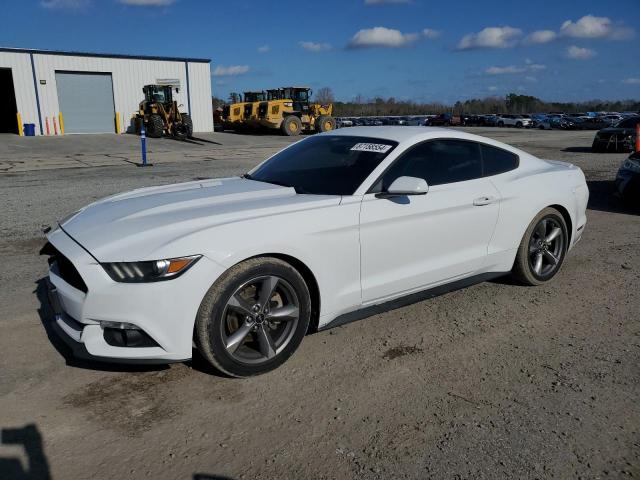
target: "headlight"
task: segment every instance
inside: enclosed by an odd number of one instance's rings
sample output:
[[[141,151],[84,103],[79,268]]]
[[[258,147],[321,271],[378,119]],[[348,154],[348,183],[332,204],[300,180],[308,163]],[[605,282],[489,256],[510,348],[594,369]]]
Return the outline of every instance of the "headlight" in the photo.
[[[193,256],[151,261],[102,263],[101,265],[112,279],[117,282],[132,283],[139,283],[160,281],[167,280],[180,276],[201,258],[201,254]]]
[[[640,173],[640,162],[635,161],[630,159],[626,159],[623,163],[621,167],[622,170],[626,170],[638,173]]]

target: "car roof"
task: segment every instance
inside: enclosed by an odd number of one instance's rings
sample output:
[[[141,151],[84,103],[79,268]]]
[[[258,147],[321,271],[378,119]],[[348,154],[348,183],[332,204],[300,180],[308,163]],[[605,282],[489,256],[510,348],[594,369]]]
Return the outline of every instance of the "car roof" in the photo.
[[[453,138],[457,138],[473,140],[490,140],[482,137],[457,130],[447,128],[435,127],[411,126],[364,126],[362,127],[353,127],[346,129],[339,129],[324,133],[321,135],[334,135],[349,136],[366,137],[382,139],[394,141],[401,143],[419,141],[429,138],[436,138],[440,137]]]
[[[411,145],[419,142],[436,138],[451,138],[474,141],[496,146],[513,152],[519,155],[523,155],[532,156],[527,153],[517,148],[494,139],[477,135],[454,129],[438,127],[406,126],[365,126],[361,127],[352,127],[325,132],[317,135],[332,135],[375,138],[375,139],[395,141],[402,145]]]

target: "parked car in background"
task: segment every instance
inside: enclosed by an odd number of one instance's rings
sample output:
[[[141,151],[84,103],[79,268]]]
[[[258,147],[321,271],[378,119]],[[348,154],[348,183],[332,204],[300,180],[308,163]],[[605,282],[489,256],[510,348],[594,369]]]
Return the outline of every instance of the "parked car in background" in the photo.
[[[530,127],[532,126],[533,122],[531,118],[527,118],[522,115],[508,114],[504,114],[499,116],[497,123],[498,127],[512,126],[517,128]]]
[[[495,127],[497,126],[497,123],[499,118],[497,115],[491,114],[489,115],[485,115],[483,116],[484,126]]]
[[[636,130],[637,126],[640,122],[640,116],[634,116],[621,121],[614,126],[604,128],[596,133],[592,146],[592,151],[597,152],[623,152],[633,150],[636,139]]]
[[[633,209],[640,211],[640,152],[635,152],[625,159],[618,170],[615,182],[617,192],[625,203]]]
[[[485,124],[485,120],[484,116],[480,115],[465,115],[462,117],[462,121],[463,125],[468,126],[484,126]]]
[[[408,123],[409,126],[425,126],[425,121],[426,123],[427,117],[425,116],[413,116],[409,118]]]
[[[611,126],[616,124],[623,120],[625,118],[621,115],[615,114],[606,114],[608,115],[601,116],[602,120],[608,124],[607,126]]]
[[[607,127],[609,124],[599,117],[595,116],[584,116],[579,118],[583,119],[582,120],[581,125],[581,129],[586,130],[599,130]]]
[[[444,113],[436,116],[428,120],[428,126],[458,126],[462,124],[462,120],[460,116],[455,116],[449,113]]]

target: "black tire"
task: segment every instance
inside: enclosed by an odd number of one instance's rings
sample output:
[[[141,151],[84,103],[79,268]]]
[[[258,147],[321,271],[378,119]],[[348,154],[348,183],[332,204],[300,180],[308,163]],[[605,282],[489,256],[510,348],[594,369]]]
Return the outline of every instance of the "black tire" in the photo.
[[[149,116],[148,120],[145,125],[146,132],[146,136],[152,138],[158,138],[162,137],[164,130],[164,124],[161,116],[157,114],[153,114]]]
[[[336,121],[332,116],[328,115],[321,115],[316,119],[315,126],[316,131],[320,133],[335,130],[336,128]]]
[[[629,208],[635,211],[640,212],[640,177],[636,176],[629,181],[622,193],[622,200],[625,205]]]
[[[281,125],[281,129],[282,133],[288,136],[296,136],[300,134],[302,130],[302,124],[301,119],[294,115],[289,115],[283,119]]]
[[[515,126],[517,127],[515,128],[522,128],[523,126],[524,125],[520,122],[516,122]]]
[[[183,113],[185,114],[181,114],[182,120],[182,121],[187,138],[192,138],[193,136],[193,123],[191,118],[189,114]]]
[[[506,126],[505,125],[503,121],[499,121],[501,122],[498,122],[498,127],[502,128],[502,127]]]
[[[512,271],[512,276],[520,282],[526,285],[535,286],[543,284],[551,280],[557,273],[560,269],[564,260],[568,247],[569,237],[566,223],[563,217],[559,211],[553,208],[548,207],[543,210],[532,220],[523,237],[519,246]],[[531,252],[531,246],[536,244],[535,239],[536,231],[543,220],[553,227],[557,226],[561,231],[557,238],[561,239],[561,243],[557,251],[550,253],[555,257],[557,261],[549,271],[545,273],[543,266],[540,273],[536,272],[533,265],[533,259],[539,252]],[[541,254],[546,260],[546,255]]]
[[[311,312],[311,303],[309,291],[303,278],[297,270],[282,260],[271,257],[256,257],[238,264],[228,270],[214,283],[205,296],[200,306],[195,323],[195,339],[198,350],[211,365],[225,374],[235,377],[248,377],[268,372],[280,366],[291,356],[301,343],[308,329]],[[294,328],[287,334],[287,342],[273,358],[258,359],[263,363],[250,363],[241,361],[236,355],[228,351],[223,339],[223,329],[228,328],[227,303],[238,290],[253,279],[271,276],[284,280],[295,293],[298,303],[298,318]],[[245,348],[246,342],[242,340],[242,345],[238,349]],[[258,335],[250,332],[249,336]],[[254,341],[253,336],[249,340]]]

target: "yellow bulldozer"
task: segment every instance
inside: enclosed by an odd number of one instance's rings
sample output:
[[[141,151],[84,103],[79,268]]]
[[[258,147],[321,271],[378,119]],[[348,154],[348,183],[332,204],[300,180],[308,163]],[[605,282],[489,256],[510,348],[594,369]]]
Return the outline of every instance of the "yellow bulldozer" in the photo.
[[[267,91],[267,99],[258,105],[258,123],[261,127],[273,130],[278,129],[284,134],[290,136],[298,135],[304,131],[309,132],[323,132],[335,129],[336,123],[332,115],[333,104],[324,105],[316,103],[311,103],[310,98],[313,92],[307,87],[285,87]]]
[[[191,117],[188,114],[180,112],[177,102],[173,97],[173,90],[179,93],[179,87],[170,85],[147,85],[143,87],[144,99],[139,105],[139,112],[136,114],[135,123],[136,132],[139,134],[141,130],[141,125],[144,124],[147,136],[153,138],[161,138],[163,134],[179,138],[190,138],[193,134],[193,125]]]
[[[259,103],[267,98],[264,91],[247,91],[241,95],[237,93],[231,93],[230,98],[231,102],[223,107],[222,116],[222,121],[225,128],[240,131],[251,127],[257,118],[257,111]]]

